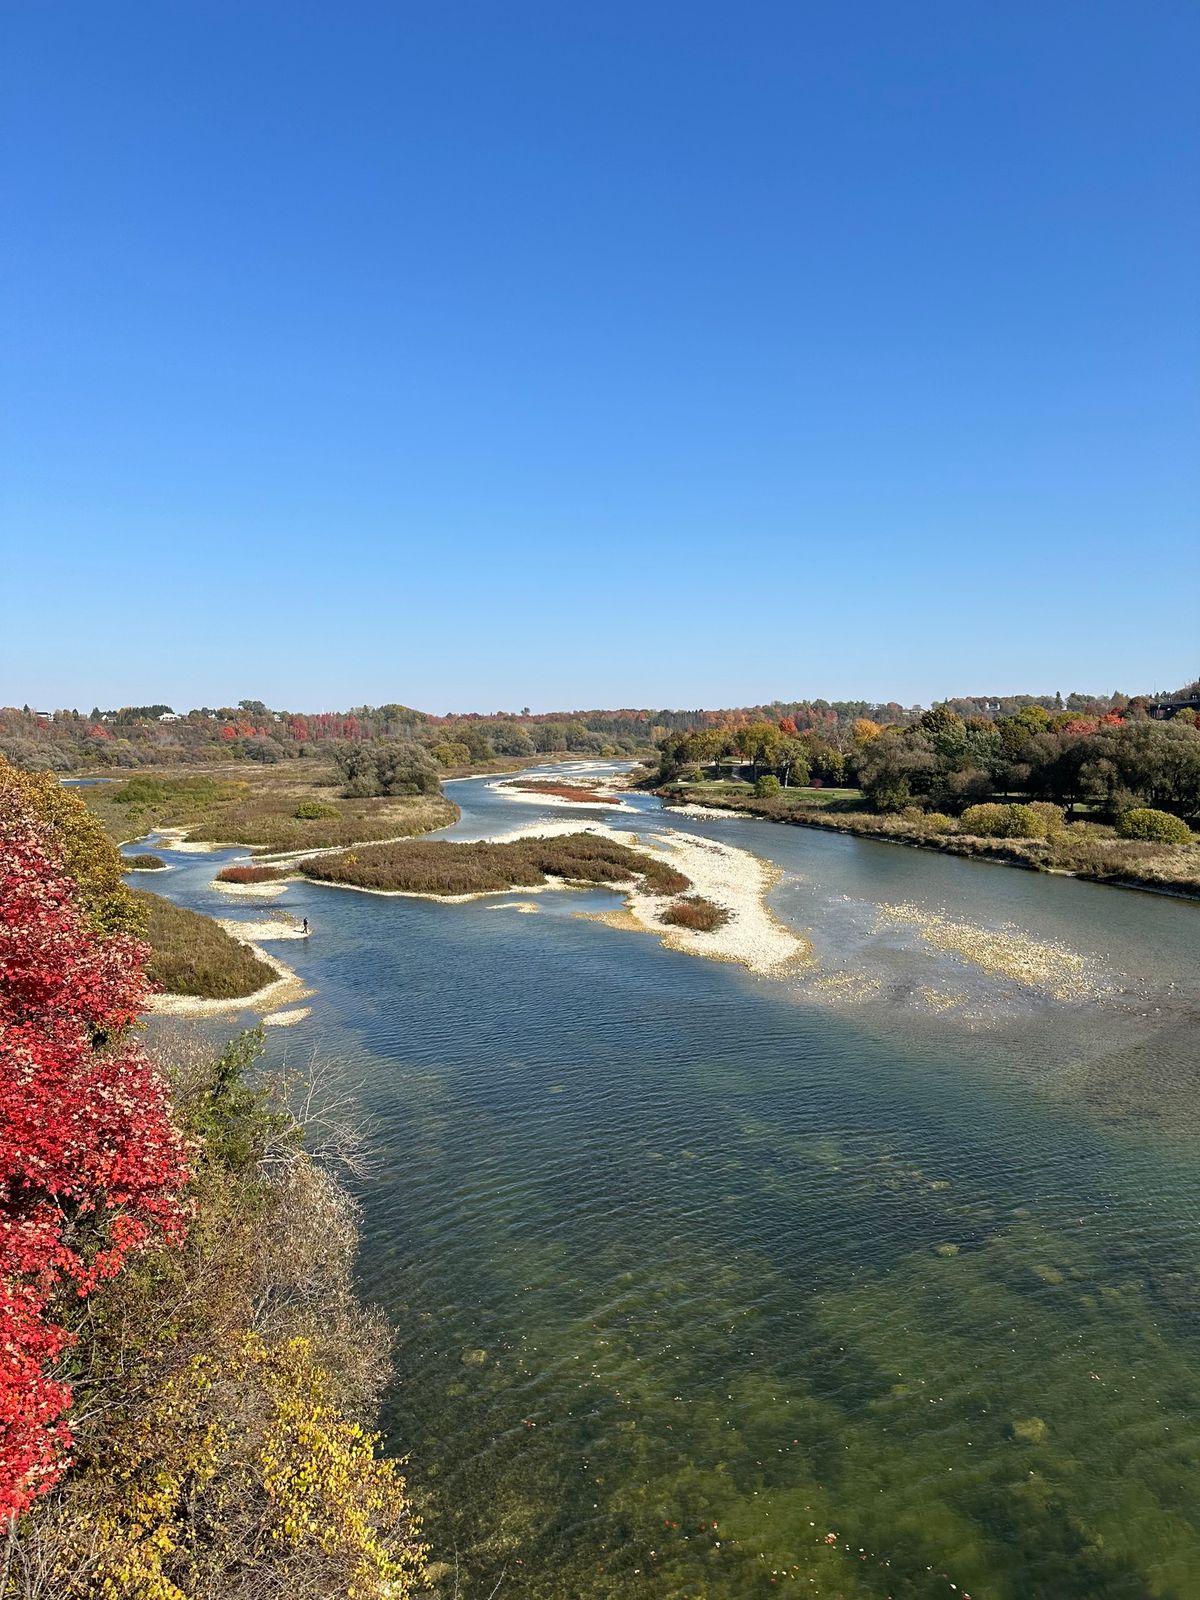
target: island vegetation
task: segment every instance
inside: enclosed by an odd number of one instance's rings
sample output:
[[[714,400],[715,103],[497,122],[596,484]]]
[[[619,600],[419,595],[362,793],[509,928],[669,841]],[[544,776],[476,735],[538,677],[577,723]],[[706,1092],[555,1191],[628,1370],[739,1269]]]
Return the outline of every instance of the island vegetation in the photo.
[[[387,1330],[352,1293],[357,1212],[336,1170],[361,1170],[361,1149],[338,1106],[313,1087],[257,1073],[258,1037],[249,1035],[223,1053],[174,1045],[151,1059],[133,1027],[148,998],[150,949],[136,934],[146,907],[122,885],[119,855],[75,796],[0,767],[0,1114],[0,1213],[6,1244],[0,1271],[0,1593],[8,1600],[259,1600],[357,1595],[366,1600],[402,1600],[421,1583],[426,1555],[398,1462],[382,1459],[370,1426],[386,1371]]]
[[[666,924],[699,932],[714,932],[730,920],[729,910],[700,895],[690,894],[675,900],[661,913],[660,920]]]
[[[151,871],[165,869],[167,863],[159,856],[149,852],[122,853],[122,860],[125,871]]]
[[[561,781],[536,779],[510,781],[501,786],[522,793],[554,799],[561,799],[582,804],[592,804],[611,805],[615,798],[611,791],[591,785]]]
[[[618,885],[639,881],[651,894],[677,894],[691,887],[688,878],[655,855],[592,833],[580,832],[543,838],[530,837],[508,842],[417,841],[367,846],[346,852],[303,859],[297,866],[303,875],[318,881],[381,891],[441,896],[488,894],[515,888],[542,887],[553,879],[576,885]]]

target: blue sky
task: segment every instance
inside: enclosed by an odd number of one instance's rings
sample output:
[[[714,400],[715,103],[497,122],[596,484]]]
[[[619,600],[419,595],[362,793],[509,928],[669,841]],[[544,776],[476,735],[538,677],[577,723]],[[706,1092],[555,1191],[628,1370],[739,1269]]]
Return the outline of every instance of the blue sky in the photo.
[[[928,701],[950,693],[1170,687],[1200,671],[1198,608],[1200,9],[1189,3],[704,3],[365,3],[10,0],[2,17],[4,456],[0,702],[221,704],[244,696],[311,708],[400,700],[433,710],[732,704],[815,695]]]

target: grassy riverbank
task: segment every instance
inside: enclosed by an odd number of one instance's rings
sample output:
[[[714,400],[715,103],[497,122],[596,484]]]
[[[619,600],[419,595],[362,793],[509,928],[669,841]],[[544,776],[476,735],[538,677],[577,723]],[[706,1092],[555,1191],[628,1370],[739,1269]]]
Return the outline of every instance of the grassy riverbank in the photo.
[[[147,891],[133,890],[133,897],[145,916],[145,937],[154,952],[146,968],[151,981],[164,993],[206,999],[238,999],[251,996],[278,979],[277,971],[259,958],[250,947],[230,935],[213,919],[175,904]]]
[[[340,779],[331,766],[296,770],[296,763],[250,771],[244,766],[137,775],[123,783],[98,785],[80,793],[114,840],[125,841],[159,829],[181,829],[189,843],[242,844],[262,852],[337,848],[360,842],[418,835],[449,825],[459,816],[457,806],[440,795],[392,796],[346,799],[339,792]]]
[[[857,789],[787,789],[771,796],[757,796],[750,784],[725,781],[668,785],[660,791],[667,805],[701,805],[759,816],[772,821],[809,826],[1047,872],[1059,872],[1106,883],[1153,889],[1200,897],[1200,840],[1186,847],[1118,838],[1114,829],[1090,821],[1068,824],[1048,838],[984,838],[966,832],[952,819],[910,808],[899,814],[880,815],[867,810]]]

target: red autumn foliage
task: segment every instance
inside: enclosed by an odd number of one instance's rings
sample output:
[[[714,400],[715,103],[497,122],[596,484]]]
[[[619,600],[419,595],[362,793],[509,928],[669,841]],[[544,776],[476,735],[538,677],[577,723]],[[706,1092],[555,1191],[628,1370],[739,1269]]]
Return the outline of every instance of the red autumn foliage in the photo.
[[[286,877],[287,873],[282,869],[277,867],[245,865],[241,866],[233,865],[221,869],[216,875],[216,881],[237,884],[250,884],[273,881]]]
[[[573,801],[610,804],[614,797],[611,793],[582,785],[535,780],[525,782],[510,782],[503,786],[523,792],[557,797]]]
[[[55,1368],[71,1340],[62,1319],[71,1297],[84,1297],[117,1272],[129,1253],[180,1237],[186,1217],[181,1192],[187,1178],[184,1145],[170,1121],[167,1088],[147,1056],[124,1033],[147,999],[146,947],[123,934],[101,939],[87,926],[77,903],[76,890],[37,817],[12,802],[0,817],[0,1524],[53,1485],[64,1469],[70,1444],[70,1389]]]

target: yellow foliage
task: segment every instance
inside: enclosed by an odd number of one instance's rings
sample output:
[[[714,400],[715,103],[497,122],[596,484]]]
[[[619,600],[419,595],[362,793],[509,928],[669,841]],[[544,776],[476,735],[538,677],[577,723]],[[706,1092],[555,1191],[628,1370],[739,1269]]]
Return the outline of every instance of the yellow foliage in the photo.
[[[27,807],[45,828],[60,851],[66,873],[77,882],[84,911],[95,931],[103,935],[119,932],[141,935],[145,924],[142,912],[121,879],[122,859],[99,822],[78,795],[63,786],[55,774],[48,772],[26,772],[13,767],[0,755],[0,806],[9,801]]]
[[[105,1493],[87,1532],[91,1558],[80,1568],[77,1551],[66,1552],[61,1571],[87,1571],[83,1582],[65,1580],[62,1600],[206,1600],[222,1592],[222,1573],[256,1563],[294,1573],[290,1592],[351,1600],[405,1600],[423,1580],[426,1553],[397,1462],[376,1456],[377,1439],[327,1404],[327,1378],[314,1362],[308,1339],[292,1338],[271,1346],[255,1333],[243,1333],[226,1352],[197,1355],[163,1385],[127,1426],[114,1428],[105,1465]]]

